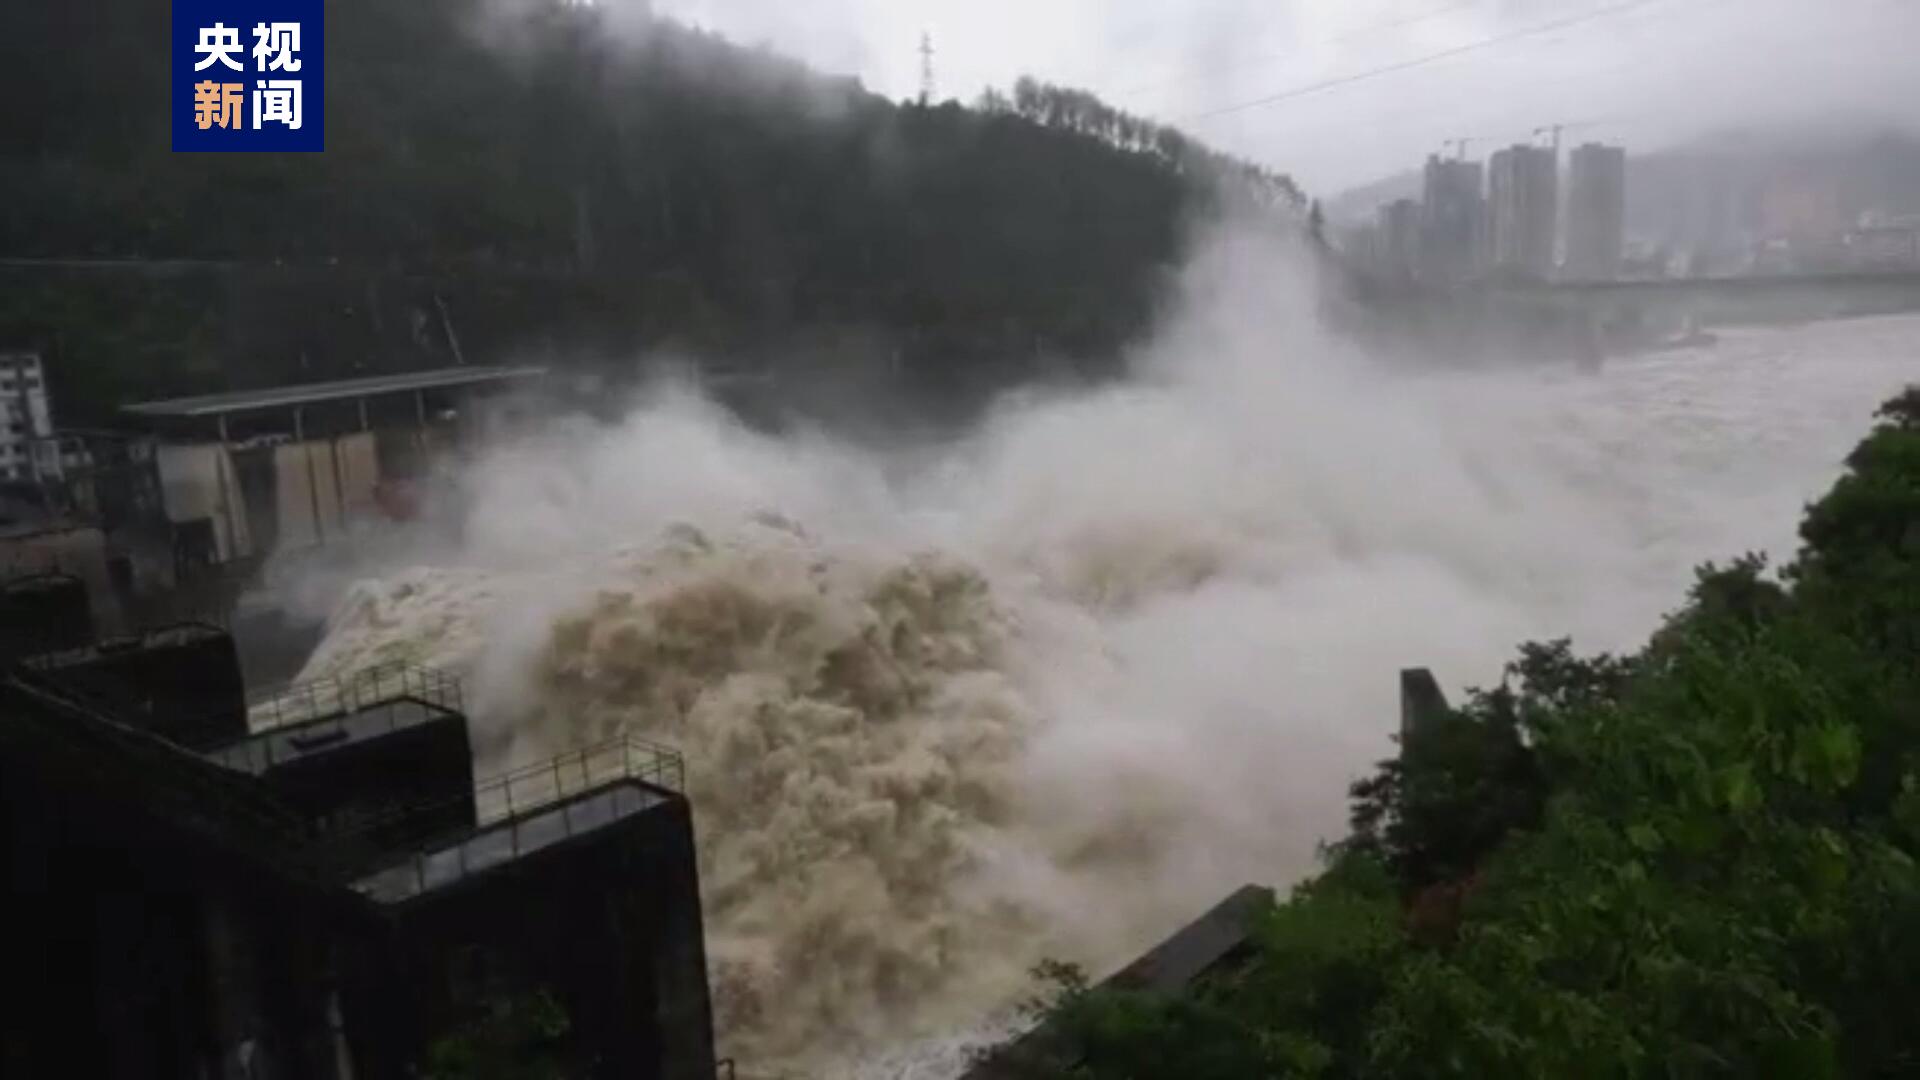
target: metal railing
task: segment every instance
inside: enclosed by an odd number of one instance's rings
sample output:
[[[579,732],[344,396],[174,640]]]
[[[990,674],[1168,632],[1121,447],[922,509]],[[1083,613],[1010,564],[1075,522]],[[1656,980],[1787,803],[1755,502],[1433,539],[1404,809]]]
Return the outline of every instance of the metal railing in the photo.
[[[206,756],[228,767],[260,775],[276,766],[353,740],[390,734],[436,720],[459,715],[455,711],[412,697],[403,697],[361,706],[353,711],[315,720],[276,726],[206,752]]]
[[[176,681],[140,673],[147,668],[143,659],[130,671],[119,663],[130,655],[171,648],[192,648],[228,638],[227,632],[215,625],[191,620],[148,629],[135,633],[98,639],[82,647],[27,657],[22,663],[35,670],[59,677],[66,686],[82,685],[93,704],[108,711],[117,721],[151,731],[191,752],[215,741],[234,738],[245,730],[237,668],[230,683],[217,679],[203,681],[211,672],[201,671],[203,680]]]
[[[625,736],[493,778],[477,786],[474,795],[480,826],[468,833],[361,878],[356,888],[375,899],[398,900],[465,879],[470,875],[516,860],[526,853],[570,839],[657,804],[636,788],[619,786],[634,780],[677,791],[684,778],[683,760],[677,750]]]
[[[42,671],[55,671],[142,649],[179,645],[200,638],[226,635],[226,629],[212,623],[196,620],[187,620],[140,630],[129,634],[104,637],[82,646],[27,657],[24,662],[29,666]]]
[[[163,738],[124,723],[117,714],[117,702],[99,697],[93,688],[62,677],[60,673],[35,672],[17,684],[53,708],[71,713],[81,721],[60,724],[62,739],[76,748],[94,746],[84,757],[98,767],[100,757],[122,757],[138,760],[144,798],[166,798],[176,813],[204,821],[224,831],[233,828],[235,815],[284,839],[304,839],[307,831],[303,821],[253,780],[230,772]]]
[[[349,841],[411,817],[444,809],[452,805],[471,804],[479,831],[515,816],[532,815],[556,803],[618,782],[637,781],[680,793],[684,787],[684,760],[677,749],[635,737],[624,736],[478,781],[469,797],[412,802],[330,834],[333,841]]]
[[[434,669],[398,662],[390,662],[341,675],[298,683],[248,700],[249,726],[257,733],[363,711],[381,704],[404,698],[452,712],[463,711],[461,687],[458,680]]]
[[[623,736],[478,781],[474,793],[476,816],[482,826],[514,817],[621,780],[636,780],[678,792],[684,790],[684,759],[676,749],[632,736]]]
[[[83,579],[58,567],[58,560],[56,556],[52,561],[55,565],[47,569],[34,569],[16,572],[11,562],[0,566],[0,593],[9,593],[19,590],[24,590],[44,584],[65,586],[78,585],[84,587]]]

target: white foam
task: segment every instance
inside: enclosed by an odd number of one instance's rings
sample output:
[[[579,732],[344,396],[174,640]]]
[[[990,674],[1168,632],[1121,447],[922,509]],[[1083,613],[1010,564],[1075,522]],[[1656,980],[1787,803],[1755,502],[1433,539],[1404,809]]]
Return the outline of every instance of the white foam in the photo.
[[[1492,681],[1518,641],[1573,632],[1584,648],[1630,648],[1680,596],[1693,564],[1759,546],[1787,552],[1800,502],[1828,483],[1877,402],[1920,373],[1920,319],[1887,319],[1732,335],[1717,351],[1620,362],[1591,380],[1556,370],[1516,375],[1387,376],[1323,337],[1311,315],[1311,291],[1283,256],[1230,243],[1213,247],[1188,276],[1189,300],[1121,388],[1006,407],[965,440],[913,462],[816,438],[757,436],[687,394],[663,388],[616,426],[566,425],[491,453],[472,472],[461,540],[413,569],[390,570],[356,588],[309,674],[405,656],[462,671],[487,755],[504,765],[625,727],[686,749],[723,1046],[751,1073],[950,1075],[970,1026],[1027,992],[1024,971],[1043,955],[1112,966],[1246,881],[1286,884],[1311,869],[1315,844],[1343,830],[1345,785],[1390,749],[1396,669],[1430,664],[1451,684]]]

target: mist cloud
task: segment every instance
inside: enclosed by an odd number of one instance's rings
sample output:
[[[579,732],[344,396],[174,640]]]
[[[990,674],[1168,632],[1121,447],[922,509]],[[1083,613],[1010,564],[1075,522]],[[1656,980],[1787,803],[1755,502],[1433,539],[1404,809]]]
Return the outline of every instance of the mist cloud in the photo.
[[[1322,192],[1407,168],[1447,139],[1465,137],[1515,142],[1544,124],[1600,122],[1578,133],[1647,149],[1724,127],[1815,123],[1839,117],[1913,124],[1909,103],[1920,98],[1920,71],[1911,47],[1920,34],[1920,6],[1898,0],[1656,0],[1642,7],[1569,29],[1277,105],[1190,125],[1208,141],[1297,175],[1309,188]],[[935,36],[941,92],[968,100],[986,84],[1005,86],[1021,73],[1086,86],[1123,107],[1178,123],[1220,107],[1610,6],[1603,0],[1300,0],[1272,5],[1236,0],[1057,0],[1039,5],[992,0],[839,0],[823,6],[756,0],[657,0],[658,9],[752,41],[769,41],[826,68],[858,74],[876,91],[898,98],[916,93],[919,79],[916,49],[923,28]]]
[[[1221,229],[1199,246],[1174,315],[1133,357],[1133,378],[1105,388],[1009,401],[971,432],[941,445],[874,451],[831,438],[753,432],[684,388],[661,386],[616,423],[562,423],[493,449],[467,473],[458,527],[364,569],[307,675],[408,658],[463,675],[488,770],[628,730],[686,750],[723,1038],[748,1060],[850,1074],[845,1059],[904,1042],[950,1054],[952,1035],[1026,992],[1026,966],[1045,955],[1080,960],[1103,972],[1246,880],[1284,884],[1313,868],[1316,844],[1342,832],[1346,784],[1391,750],[1397,669],[1430,664],[1453,689],[1492,680],[1518,641],[1570,633],[1584,649],[1631,647],[1679,597],[1694,564],[1761,545],[1783,553],[1800,501],[1818,491],[1875,403],[1909,376],[1912,322],[1829,324],[1753,347],[1734,334],[1714,358],[1683,357],[1588,380],[1568,372],[1416,378],[1385,373],[1319,328],[1312,275],[1266,231]]]

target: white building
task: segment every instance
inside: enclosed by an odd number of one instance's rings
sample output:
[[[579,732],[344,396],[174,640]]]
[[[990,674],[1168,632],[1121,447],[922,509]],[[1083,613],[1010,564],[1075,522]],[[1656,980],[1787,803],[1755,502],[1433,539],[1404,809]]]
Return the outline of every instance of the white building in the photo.
[[[1569,279],[1587,281],[1609,281],[1620,277],[1623,262],[1627,167],[1625,149],[1590,142],[1574,150],[1570,158],[1570,183],[1566,204],[1566,253],[1564,271]]]
[[[60,474],[60,449],[53,439],[53,422],[43,365],[38,354],[27,352],[0,352],[0,480],[34,480]]]
[[[1558,173],[1557,150],[1521,144],[1496,152],[1489,162],[1488,199],[1491,226],[1490,237],[1494,265],[1539,280],[1547,280],[1553,273],[1558,221]]]

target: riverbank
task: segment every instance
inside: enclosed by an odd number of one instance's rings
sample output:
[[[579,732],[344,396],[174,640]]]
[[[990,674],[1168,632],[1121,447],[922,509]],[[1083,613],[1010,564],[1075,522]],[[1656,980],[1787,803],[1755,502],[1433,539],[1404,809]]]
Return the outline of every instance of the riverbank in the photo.
[[[1578,656],[1565,643],[1525,646],[1498,686],[1405,739],[1398,755],[1352,789],[1352,833],[1331,851],[1327,870],[1263,916],[1255,956],[1198,993],[1176,1000],[1061,984],[1051,1011],[1070,1038],[1042,1053],[1004,1059],[1003,1075],[1022,1077],[1252,1076],[1899,1075],[1920,1065],[1910,973],[1920,949],[1920,738],[1909,721],[1920,691],[1912,661],[1920,634],[1920,388],[1887,403],[1876,431],[1849,456],[1847,473],[1802,518],[1800,555],[1775,578],[1757,556],[1702,568],[1686,602],[1642,648],[1626,656]]]

